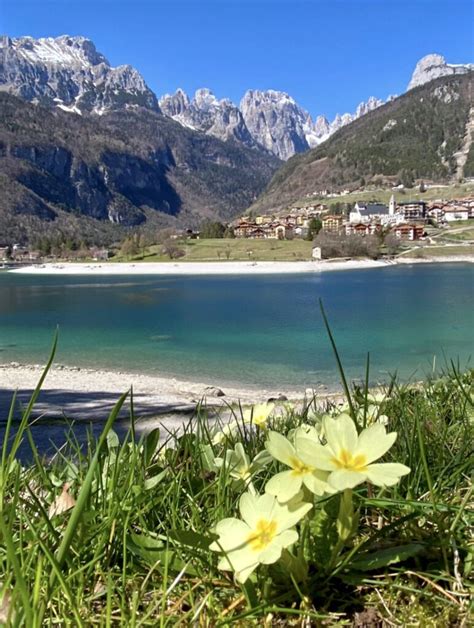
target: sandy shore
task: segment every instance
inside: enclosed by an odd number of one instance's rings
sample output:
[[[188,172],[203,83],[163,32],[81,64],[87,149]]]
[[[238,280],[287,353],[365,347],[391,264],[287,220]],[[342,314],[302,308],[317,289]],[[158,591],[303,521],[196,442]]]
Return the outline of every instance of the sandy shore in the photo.
[[[234,275],[282,274],[305,273],[314,273],[383,267],[390,265],[422,263],[433,263],[474,262],[474,256],[457,256],[435,257],[429,259],[400,257],[395,260],[340,260],[333,261],[247,262],[195,262],[159,263],[149,262],[127,263],[51,263],[27,266],[10,270],[10,272],[25,274],[58,275]]]
[[[313,391],[276,389],[251,389],[222,386],[217,382],[188,382],[171,378],[132,373],[97,370],[56,365],[49,372],[43,385],[39,399],[35,407],[35,417],[44,414],[49,418],[67,416],[77,419],[104,419],[108,414],[122,393],[133,387],[135,413],[138,417],[165,417],[172,415],[174,425],[177,415],[189,416],[200,402],[204,401],[207,406],[214,408],[226,407],[230,404],[240,403],[244,405],[261,402],[283,395],[289,400],[296,401],[303,399],[306,393],[311,395]],[[13,393],[17,389],[19,402],[26,405],[41,375],[43,368],[39,365],[21,365],[16,363],[0,364],[0,417],[6,417]],[[317,392],[325,399],[328,395],[328,389],[320,387]],[[222,391],[224,396],[216,396],[212,388],[218,385]]]
[[[144,262],[132,263],[51,263],[24,267],[11,270],[10,272],[29,274],[74,275],[233,275],[281,274],[304,273],[313,273],[331,270],[366,268],[384,266],[385,262],[370,260],[357,260],[355,261],[318,262],[309,261],[305,262],[190,262],[164,263]]]

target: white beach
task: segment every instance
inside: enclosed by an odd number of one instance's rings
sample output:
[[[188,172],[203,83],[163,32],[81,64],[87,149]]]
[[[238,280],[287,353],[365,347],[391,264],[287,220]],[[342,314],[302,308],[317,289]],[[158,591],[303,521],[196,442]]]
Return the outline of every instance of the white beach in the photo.
[[[112,262],[104,263],[50,263],[38,265],[34,265],[13,269],[9,272],[33,274],[112,275],[221,275],[236,274],[240,275],[310,273],[331,270],[340,270],[350,268],[368,268],[384,266],[385,262],[370,260],[355,260],[357,261],[319,262],[314,261],[268,262],[190,262],[166,263],[144,262],[116,263]]]
[[[31,265],[10,269],[9,272],[25,274],[58,275],[161,275],[243,275],[313,273],[374,268],[402,264],[429,263],[474,263],[474,256],[467,255],[421,258],[400,257],[388,260],[337,260],[315,261],[297,261],[223,262],[131,262],[127,263],[117,262],[72,263],[66,262],[54,262],[42,264]]]

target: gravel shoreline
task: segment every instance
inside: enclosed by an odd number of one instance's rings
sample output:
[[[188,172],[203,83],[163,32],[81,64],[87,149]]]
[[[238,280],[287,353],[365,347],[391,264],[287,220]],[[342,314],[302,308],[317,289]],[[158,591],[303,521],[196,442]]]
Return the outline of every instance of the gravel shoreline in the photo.
[[[340,393],[331,392],[323,385],[314,390],[302,388],[298,390],[274,389],[253,389],[223,385],[218,382],[190,382],[167,377],[116,371],[99,370],[59,365],[54,365],[47,375],[35,408],[35,416],[45,415],[49,418],[69,416],[75,419],[88,419],[101,420],[105,418],[122,393],[133,387],[135,412],[137,416],[158,417],[173,414],[191,415],[198,403],[204,402],[211,409],[227,408],[231,404],[247,405],[265,402],[272,398],[297,402],[315,393],[321,400],[340,398]],[[0,365],[0,416],[5,417],[14,391],[18,391],[18,398],[21,404],[26,404],[41,376],[44,368],[40,365],[27,365],[14,362]]]
[[[117,262],[71,263],[49,263],[10,269],[9,272],[24,274],[57,275],[234,275],[284,274],[313,273],[362,269],[411,264],[428,263],[474,263],[474,256],[466,255],[426,258],[418,258],[400,257],[389,260],[348,260],[269,262],[178,262],[162,263],[148,262],[126,263]]]

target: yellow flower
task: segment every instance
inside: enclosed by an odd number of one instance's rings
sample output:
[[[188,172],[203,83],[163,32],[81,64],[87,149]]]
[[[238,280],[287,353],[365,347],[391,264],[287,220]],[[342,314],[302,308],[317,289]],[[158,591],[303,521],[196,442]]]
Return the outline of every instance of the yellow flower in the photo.
[[[296,430],[294,445],[282,435],[274,431],[270,431],[265,446],[268,452],[277,460],[288,466],[290,470],[282,471],[271,478],[267,483],[265,489],[266,493],[276,496],[280,502],[286,502],[297,494],[304,484],[313,494],[320,495],[326,492],[335,492],[327,483],[328,472],[319,470],[313,463],[308,463],[307,459],[311,456],[311,447],[308,452],[308,443],[317,443],[309,438],[303,430]]]
[[[243,419],[244,423],[251,423],[255,425],[260,428],[265,428],[269,416],[275,408],[275,404],[271,403],[266,403],[264,404],[257,404],[250,408],[246,410],[243,414]]]
[[[266,451],[259,452],[251,462],[241,443],[237,443],[233,449],[230,449],[225,452],[225,458],[216,458],[214,463],[217,468],[227,468],[229,475],[238,485],[242,482],[248,487],[254,490],[251,481],[253,476],[272,460]]]
[[[303,461],[329,473],[328,484],[338,490],[355,487],[367,480],[378,486],[391,486],[397,483],[402,476],[409,473],[410,469],[403,464],[395,463],[372,463],[387,452],[396,440],[397,434],[393,432],[387,434],[384,425],[376,423],[365,429],[358,435],[355,425],[351,417],[342,413],[337,419],[328,418],[324,419],[324,432],[327,442],[324,446],[308,439],[305,447],[300,454]]]
[[[239,508],[242,519],[232,518],[227,518],[220,521],[215,528],[215,533],[219,536],[218,540],[211,544],[210,549],[224,554],[218,565],[220,569],[234,571],[236,579],[241,583],[245,582],[259,564],[271,564],[277,562],[280,558],[283,550],[298,541],[298,534],[294,527],[299,520],[312,508],[311,504],[300,502],[293,504],[279,504],[275,497],[266,494],[261,496],[244,493],[240,499]]]

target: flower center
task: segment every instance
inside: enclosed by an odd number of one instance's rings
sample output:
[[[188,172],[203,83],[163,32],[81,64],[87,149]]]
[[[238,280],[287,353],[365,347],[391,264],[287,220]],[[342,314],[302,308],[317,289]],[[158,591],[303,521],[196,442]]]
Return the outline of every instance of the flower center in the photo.
[[[365,455],[361,454],[354,456],[351,453],[344,449],[341,449],[337,457],[333,458],[332,461],[339,469],[346,469],[354,471],[364,471],[366,468],[366,463],[367,459]]]
[[[256,529],[247,538],[247,542],[253,551],[260,551],[266,548],[272,541],[276,535],[277,525],[276,521],[261,519],[257,522]]]
[[[313,472],[314,468],[304,463],[299,459],[293,456],[290,460],[293,475],[302,475]]]

